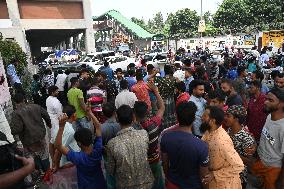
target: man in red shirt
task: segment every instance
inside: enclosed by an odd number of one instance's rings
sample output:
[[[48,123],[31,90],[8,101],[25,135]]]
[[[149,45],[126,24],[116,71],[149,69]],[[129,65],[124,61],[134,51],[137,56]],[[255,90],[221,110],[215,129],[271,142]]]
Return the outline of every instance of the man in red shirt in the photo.
[[[249,91],[250,95],[252,96],[249,102],[248,107],[247,125],[249,129],[249,130],[254,136],[257,142],[259,142],[263,126],[264,126],[267,117],[267,113],[264,112],[264,103],[266,99],[266,95],[262,93],[261,94],[261,89],[262,85],[260,81],[256,80],[254,81],[252,81],[250,86]]]
[[[134,92],[137,97],[139,101],[145,101],[148,106],[148,111],[152,110],[151,109],[151,102],[149,94],[150,89],[149,88],[147,84],[147,83],[144,82],[143,77],[143,72],[142,74],[141,70],[137,70],[136,74],[136,78],[137,82],[136,84],[132,86],[131,91]]]

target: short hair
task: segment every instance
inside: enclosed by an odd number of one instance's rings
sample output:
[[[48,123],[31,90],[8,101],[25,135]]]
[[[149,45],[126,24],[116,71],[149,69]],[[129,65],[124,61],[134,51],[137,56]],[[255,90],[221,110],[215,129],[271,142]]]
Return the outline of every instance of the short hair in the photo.
[[[255,74],[257,80],[258,80],[262,81],[264,78],[264,74],[259,70],[257,70],[252,73]]]
[[[116,73],[121,72],[122,73],[123,72],[121,68],[117,68],[116,71]]]
[[[33,77],[34,80],[38,81],[40,78],[41,77],[37,74],[34,74]]]
[[[255,86],[256,88],[261,89],[262,88],[262,84],[261,81],[255,80],[256,81],[251,81],[250,84],[251,85]]]
[[[125,79],[124,79],[120,81],[120,87],[122,90],[127,89],[128,89],[128,81]]]
[[[221,108],[214,106],[209,106],[205,108],[208,109],[210,111],[209,116],[211,119],[215,119],[217,125],[221,125],[224,119],[224,112]]]
[[[223,78],[220,83],[222,84],[223,83],[227,83],[229,86],[233,87],[233,83],[232,80],[225,78]]]
[[[237,69],[238,76],[240,76],[242,72],[244,72],[246,69],[247,68],[243,66],[239,66]]]
[[[139,81],[143,80],[143,74],[140,70],[139,68],[136,72],[136,80]]]
[[[177,89],[182,92],[185,92],[186,90],[186,86],[184,82],[182,80],[181,82],[177,82],[175,85],[176,89]]]
[[[76,77],[72,77],[70,80],[71,86],[73,86],[80,80]]]
[[[173,74],[173,70],[171,66],[172,65],[166,64],[164,67],[165,76],[166,75],[172,75]]]
[[[123,105],[119,107],[116,111],[118,122],[122,125],[128,125],[132,123],[133,121],[133,111],[131,107],[127,105]]]
[[[47,69],[44,70],[44,75],[51,75],[52,73],[52,71],[51,70],[47,68]]]
[[[56,72],[59,74],[63,74],[63,69],[62,71],[61,69]]]
[[[279,73],[278,76],[280,78],[284,78],[284,73]]]
[[[84,146],[90,146],[93,142],[93,138],[91,130],[86,128],[81,128],[77,130],[74,135],[74,139],[78,142],[79,142]]]
[[[65,69],[65,74],[68,75],[72,72],[68,69],[66,71]]]
[[[275,87],[273,88],[268,92],[273,94],[280,100],[278,101],[284,102],[284,91],[283,91],[277,87]]]
[[[127,66],[130,68],[135,68],[137,66],[133,63],[131,63]]]
[[[190,84],[190,85],[192,88],[193,89],[194,89],[199,86],[202,85],[204,86],[206,84],[201,80],[193,80]]]
[[[89,70],[85,68],[80,71],[80,76],[84,73],[89,73]]]
[[[52,87],[51,85],[48,89],[48,94],[50,95],[57,90],[58,90],[58,87],[54,85]]]
[[[96,86],[99,85],[100,81],[98,78],[99,77],[95,77],[91,79],[91,84]]]
[[[108,67],[109,66],[109,62],[108,61],[104,61],[104,67]]]
[[[25,100],[25,95],[21,93],[16,93],[13,98],[16,104],[23,103]]]
[[[226,97],[224,93],[219,90],[215,90],[213,91],[214,90],[210,91],[208,95],[209,99],[215,99],[215,98],[219,101],[223,101],[223,103],[226,99]]]
[[[147,66],[147,70],[148,72],[153,70],[155,68],[152,64],[148,64]]]
[[[231,64],[233,67],[237,67],[238,65],[238,61],[236,59],[232,58],[231,59]]]
[[[134,112],[137,117],[141,119],[145,118],[147,114],[148,106],[146,103],[147,102],[141,101],[136,101],[134,105]]]
[[[67,105],[63,107],[63,113],[65,113],[68,117],[69,118],[73,115],[75,114],[76,110],[74,106],[70,105]]]
[[[280,73],[279,70],[273,70],[270,75],[272,76],[270,77],[274,80]]]
[[[103,114],[108,118],[112,117],[116,110],[114,103],[110,102],[106,102],[108,103],[103,104],[102,109]]]
[[[135,74],[135,70],[132,69],[128,70],[129,77],[130,76],[134,76]]]
[[[187,126],[192,125],[195,119],[195,115],[197,110],[197,106],[192,102],[182,102],[182,103],[178,105],[176,111],[177,115],[177,119],[179,123],[180,126]]]

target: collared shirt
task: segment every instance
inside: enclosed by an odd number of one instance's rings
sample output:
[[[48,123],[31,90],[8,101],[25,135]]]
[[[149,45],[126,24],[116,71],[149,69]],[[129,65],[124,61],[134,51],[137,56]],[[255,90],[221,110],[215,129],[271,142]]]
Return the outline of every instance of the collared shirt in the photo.
[[[158,85],[159,92],[161,96],[164,100],[168,98],[172,98],[174,97],[175,87],[175,80],[174,78],[169,76],[165,76],[164,78],[160,77],[155,77],[155,83],[159,84]]]
[[[261,134],[261,132],[265,123],[267,117],[267,113],[264,112],[264,103],[266,99],[266,95],[261,93],[257,99],[253,98],[251,98],[248,104],[248,110],[247,121],[247,125],[250,131],[254,136],[257,141],[259,141]]]
[[[190,87],[189,89],[190,84],[194,79],[194,77],[192,76],[190,77],[185,79],[184,81],[186,88],[186,92],[189,93],[190,91]]]
[[[122,90],[116,97],[115,101],[115,105],[117,109],[121,106],[124,105],[128,105],[132,108],[134,108],[134,105],[136,101],[138,101],[137,97],[136,97],[135,93],[131,92],[128,90]]]
[[[137,188],[146,189],[151,188],[154,180],[149,164],[147,160],[147,153],[149,140],[148,136],[147,131],[143,130],[136,130],[132,127],[128,127],[118,132],[116,137],[112,139],[108,142],[107,149],[108,164],[106,164],[106,168],[109,174],[115,176],[117,189],[128,189]]]
[[[131,90],[132,86],[136,84],[137,82],[136,78],[134,77],[126,77],[126,79],[128,82],[128,86],[129,90]]]
[[[239,174],[244,170],[244,165],[242,160],[239,155],[235,149],[232,141],[230,137],[225,130],[221,127],[211,133],[205,132],[202,139],[208,144],[210,161],[209,164],[209,170],[212,170],[214,178],[209,184],[209,189],[218,189],[223,188],[238,189],[242,188]]]
[[[47,124],[47,125],[51,125],[51,121],[47,111],[40,106],[36,104],[21,104],[12,114],[12,120],[10,125],[12,134],[15,135],[19,135],[20,139],[24,146],[28,146],[37,142],[38,142],[44,138],[46,133],[46,128],[44,123],[43,118]]]
[[[115,137],[116,135],[121,129],[120,125],[116,121],[114,118],[110,118],[108,119],[101,125],[102,133],[103,144],[104,146],[107,145],[108,141]]]
[[[20,83],[21,85],[21,82],[16,72],[16,68],[15,67],[13,64],[9,64],[7,67],[7,75],[10,76],[11,81],[10,81],[12,86],[13,85],[15,84],[13,83]]]
[[[50,96],[46,99],[46,103],[47,111],[50,117],[52,126],[51,131],[51,141],[49,141],[53,144],[55,141],[56,136],[58,131],[59,125],[59,116],[63,115],[62,114],[62,105],[58,99],[57,98],[57,97]]]
[[[193,132],[195,135],[202,136],[202,134],[200,130],[200,126],[202,122],[201,119],[202,116],[205,110],[206,101],[205,99],[201,97],[202,98],[198,98],[192,95],[189,100],[189,101],[194,102],[197,107],[196,115],[195,117],[195,121],[193,123]]]
[[[67,95],[69,104],[74,106],[76,110],[76,114],[77,118],[82,118],[86,116],[86,115],[85,111],[81,108],[79,99],[84,99],[83,93],[80,89],[76,88],[72,88],[68,91]]]
[[[151,110],[151,102],[149,94],[150,89],[149,88],[147,84],[143,81],[138,81],[137,84],[136,84],[132,87],[131,91],[135,93],[136,96],[139,101],[145,101],[148,106],[148,110]]]
[[[58,87],[59,91],[64,91],[64,87],[66,82],[67,82],[67,76],[64,72],[63,74],[58,74],[56,80],[57,80],[55,85]]]

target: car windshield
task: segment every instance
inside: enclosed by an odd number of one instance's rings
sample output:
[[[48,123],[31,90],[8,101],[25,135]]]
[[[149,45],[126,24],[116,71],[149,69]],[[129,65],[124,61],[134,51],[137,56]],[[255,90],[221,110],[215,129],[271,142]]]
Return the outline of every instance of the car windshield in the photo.
[[[150,55],[145,55],[144,58],[146,61],[152,61],[154,56]]]

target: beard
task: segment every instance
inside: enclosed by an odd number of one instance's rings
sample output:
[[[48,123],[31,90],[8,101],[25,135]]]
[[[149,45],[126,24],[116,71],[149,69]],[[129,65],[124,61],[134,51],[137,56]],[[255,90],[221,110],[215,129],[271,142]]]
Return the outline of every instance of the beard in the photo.
[[[210,129],[210,126],[208,122],[205,122],[201,124],[200,126],[200,130],[203,134],[204,133]]]
[[[264,112],[269,114],[278,110],[277,107],[267,107],[265,104],[264,108]]]
[[[227,98],[231,93],[230,89],[229,91],[226,92],[222,91],[223,95],[225,95]]]

